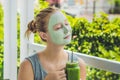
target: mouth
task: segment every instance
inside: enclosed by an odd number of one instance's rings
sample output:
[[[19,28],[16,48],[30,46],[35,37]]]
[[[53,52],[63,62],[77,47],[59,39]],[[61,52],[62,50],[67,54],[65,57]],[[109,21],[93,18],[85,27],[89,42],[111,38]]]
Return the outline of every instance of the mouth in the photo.
[[[64,39],[68,39],[70,36],[71,35],[66,35],[68,36],[64,37]]]

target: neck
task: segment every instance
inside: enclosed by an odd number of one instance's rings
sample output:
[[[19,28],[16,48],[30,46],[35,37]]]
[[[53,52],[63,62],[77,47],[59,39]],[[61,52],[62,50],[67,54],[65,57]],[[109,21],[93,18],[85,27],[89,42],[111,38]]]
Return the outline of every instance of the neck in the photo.
[[[65,53],[64,50],[64,46],[60,46],[52,45],[47,45],[46,50],[45,48],[44,54],[46,58],[52,61],[61,60],[65,54],[63,53]]]

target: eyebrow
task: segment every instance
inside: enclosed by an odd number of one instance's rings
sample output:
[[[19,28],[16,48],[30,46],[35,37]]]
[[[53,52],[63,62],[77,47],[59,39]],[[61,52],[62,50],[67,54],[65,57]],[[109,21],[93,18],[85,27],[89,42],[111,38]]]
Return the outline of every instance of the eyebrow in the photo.
[[[62,22],[60,22],[56,24],[55,23],[54,27],[59,24],[62,24]],[[63,20],[68,22],[68,20],[67,19]]]

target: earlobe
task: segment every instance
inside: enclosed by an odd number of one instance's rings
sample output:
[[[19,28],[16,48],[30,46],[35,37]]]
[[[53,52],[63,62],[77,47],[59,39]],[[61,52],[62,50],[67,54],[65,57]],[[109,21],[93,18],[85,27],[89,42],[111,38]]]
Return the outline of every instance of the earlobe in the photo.
[[[39,35],[43,40],[47,41],[47,34],[44,32],[40,32]]]

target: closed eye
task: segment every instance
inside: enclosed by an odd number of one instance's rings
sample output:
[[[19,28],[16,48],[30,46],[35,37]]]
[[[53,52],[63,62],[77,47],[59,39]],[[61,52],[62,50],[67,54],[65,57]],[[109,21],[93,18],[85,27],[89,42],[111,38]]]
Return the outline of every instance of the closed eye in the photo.
[[[58,30],[62,28],[62,24],[57,24],[54,26],[54,30]]]
[[[62,27],[59,27],[54,30],[58,30]]]
[[[66,23],[64,24],[67,26],[70,24]]]

